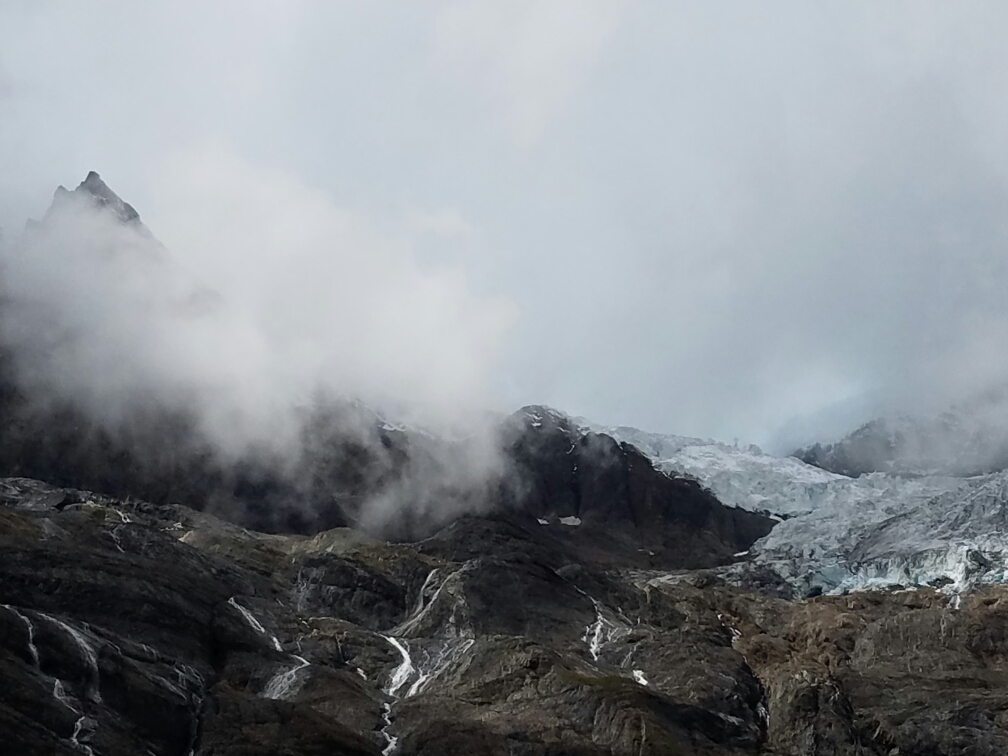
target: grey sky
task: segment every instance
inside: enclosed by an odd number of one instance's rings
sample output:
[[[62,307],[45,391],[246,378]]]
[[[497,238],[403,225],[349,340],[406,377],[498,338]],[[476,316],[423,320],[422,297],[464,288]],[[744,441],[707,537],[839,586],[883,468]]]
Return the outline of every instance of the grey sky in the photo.
[[[310,242],[324,258],[324,234],[341,212],[365,224],[393,251],[379,266],[342,253],[319,274],[373,284],[375,273],[405,265],[444,295],[449,364],[421,370],[432,382],[460,370],[466,376],[448,384],[502,409],[539,401],[592,419],[670,432],[780,443],[837,431],[875,411],[941,405],[1008,379],[1008,8],[1004,3],[844,2],[515,2],[334,3],[326,2],[144,3],[6,2],[0,5],[0,224],[11,232],[44,211],[56,184],[74,185],[96,169],[188,267],[218,281],[234,266],[264,271],[283,244],[262,242],[263,229],[290,229],[289,244]],[[388,304],[388,334],[417,313]],[[442,321],[432,317],[420,346],[432,345]],[[420,362],[441,352],[424,348],[409,357]],[[395,274],[405,292],[413,273]]]

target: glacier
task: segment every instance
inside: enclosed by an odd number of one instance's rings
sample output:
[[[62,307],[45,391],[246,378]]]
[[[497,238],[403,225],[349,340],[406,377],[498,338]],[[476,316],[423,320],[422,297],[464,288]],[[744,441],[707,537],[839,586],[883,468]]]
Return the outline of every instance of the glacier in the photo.
[[[769,571],[801,596],[872,589],[912,588],[929,584],[953,595],[981,584],[1008,581],[1008,471],[966,478],[930,474],[916,475],[875,472],[852,478],[809,465],[796,458],[771,455],[752,445],[729,444],[711,440],[647,432],[635,428],[599,426],[577,418],[581,431],[603,433],[641,449],[663,473],[693,478],[712,491],[723,503],[769,514],[781,521],[734,564],[722,569],[725,579],[741,581],[755,570]]]

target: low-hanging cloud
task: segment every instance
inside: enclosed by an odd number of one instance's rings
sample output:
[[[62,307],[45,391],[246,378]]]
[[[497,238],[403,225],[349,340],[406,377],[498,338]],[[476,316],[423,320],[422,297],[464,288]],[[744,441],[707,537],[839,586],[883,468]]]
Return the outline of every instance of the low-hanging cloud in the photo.
[[[392,245],[410,245],[418,270],[464,273],[471,292],[488,292],[517,303],[522,316],[505,340],[492,379],[504,405],[544,403],[605,423],[773,445],[779,451],[841,435],[877,414],[934,412],[1007,384],[1005,280],[1008,94],[1008,5],[991,0],[957,3],[895,2],[795,3],[617,1],[488,3],[442,0],[392,10],[386,3],[220,3],[212,12],[187,0],[173,3],[18,4],[0,9],[0,66],[11,86],[0,106],[0,225],[11,231],[46,202],[54,184],[96,168],[131,202],[175,256],[200,248],[187,218],[228,216],[222,196],[198,201],[201,168],[192,144],[229,144],[215,159],[217,182],[240,175],[243,161],[277,169],[245,183],[267,196],[273,184],[291,182],[302,196],[321,196]],[[194,255],[187,267],[208,279],[216,252]]]
[[[505,300],[476,293],[459,270],[444,264],[422,264],[415,252],[416,234],[443,233],[440,225],[415,228],[415,217],[382,223],[356,210],[341,207],[287,175],[259,172],[224,147],[212,145],[175,156],[160,174],[160,219],[167,219],[164,246],[147,227],[95,202],[87,192],[59,192],[47,217],[3,245],[3,340],[14,354],[19,382],[30,396],[69,402],[112,430],[149,404],[190,412],[217,449],[234,458],[254,447],[293,457],[305,416],[318,401],[361,401],[387,416],[444,432],[465,432],[487,439],[483,410],[494,403],[487,386],[515,308]],[[475,443],[457,478],[477,477],[494,465],[489,443]]]

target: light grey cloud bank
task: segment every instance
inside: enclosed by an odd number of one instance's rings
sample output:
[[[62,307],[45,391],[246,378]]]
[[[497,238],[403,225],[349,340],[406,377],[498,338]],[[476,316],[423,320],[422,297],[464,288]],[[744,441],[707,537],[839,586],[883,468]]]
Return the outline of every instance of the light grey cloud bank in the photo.
[[[73,194],[60,187],[51,210],[23,233],[1,244],[3,316],[0,335],[15,356],[20,381],[33,399],[70,399],[114,430],[120,422],[136,422],[135,412],[153,404],[193,413],[221,449],[238,455],[250,446],[283,452],[293,447],[302,413],[320,400],[349,399],[441,431],[478,429],[481,409],[489,403],[487,375],[512,312],[506,301],[474,297],[462,273],[450,267],[421,268],[414,256],[410,231],[389,231],[361,213],[336,207],[326,198],[279,174],[266,181],[217,148],[177,161],[162,186],[186,188],[175,208],[187,217],[186,236],[176,236],[177,248],[165,248],[130,210],[103,205],[99,198],[109,191],[94,173]]]
[[[195,3],[9,4],[0,13],[0,219],[9,232],[47,204],[52,187],[96,170],[137,207],[169,248],[189,256],[186,268],[232,289],[236,301],[259,301],[249,291],[302,287],[304,301],[281,295],[266,320],[282,334],[292,362],[332,369],[310,347],[318,338],[354,356],[346,378],[358,383],[378,369],[390,393],[469,394],[501,407],[541,401],[603,422],[785,445],[840,431],[876,412],[937,408],[1008,381],[1007,231],[1008,11],[1001,3],[879,3],[443,2],[420,4],[223,3],[204,13]],[[366,306],[363,290],[383,291],[387,304],[373,313],[382,337],[375,346],[349,331],[334,341],[308,312],[331,291],[339,319]],[[417,339],[381,321],[394,302],[439,303],[413,325],[433,340]],[[310,251],[334,247],[368,252],[331,257]]]

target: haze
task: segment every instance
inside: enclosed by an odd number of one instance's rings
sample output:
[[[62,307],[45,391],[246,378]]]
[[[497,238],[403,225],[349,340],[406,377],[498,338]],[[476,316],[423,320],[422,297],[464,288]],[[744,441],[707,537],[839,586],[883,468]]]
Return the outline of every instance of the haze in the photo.
[[[259,308],[274,291],[268,324],[301,358],[325,343],[327,359],[342,352],[351,389],[374,383],[395,399],[421,398],[505,410],[540,402],[604,423],[785,447],[837,434],[880,412],[932,411],[1008,384],[1008,46],[1008,6],[1002,3],[676,3],[577,2],[161,3],[9,2],[0,7],[0,223],[9,238],[46,211],[56,185],[75,186],[93,169],[136,210],[189,275]]]

